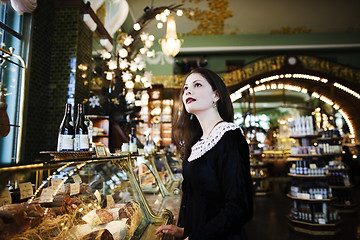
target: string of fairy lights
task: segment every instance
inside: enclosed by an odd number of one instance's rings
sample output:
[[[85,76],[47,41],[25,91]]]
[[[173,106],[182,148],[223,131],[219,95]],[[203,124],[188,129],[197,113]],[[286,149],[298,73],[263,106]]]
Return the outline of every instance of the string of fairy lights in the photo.
[[[300,74],[296,73],[294,74],[283,74],[275,75],[260,79],[254,82],[258,86],[252,87],[248,84],[244,86],[235,92],[230,95],[232,102],[234,102],[242,97],[242,93],[248,90],[251,92],[249,93],[257,92],[274,89],[284,89],[304,93],[308,93],[308,89],[303,87],[290,84],[278,84],[274,83],[270,84],[266,84],[272,81],[283,79],[291,79],[289,78],[305,79],[320,82],[328,85],[329,80],[325,78],[321,78],[319,77],[306,74]],[[312,92],[311,96],[317,98],[331,106],[340,113],[343,118],[348,126],[350,135],[353,136],[355,135],[354,127],[349,118],[348,114],[341,109],[338,104],[326,97],[316,92]],[[360,94],[346,87],[339,83],[335,82],[333,86],[351,95],[360,100]]]

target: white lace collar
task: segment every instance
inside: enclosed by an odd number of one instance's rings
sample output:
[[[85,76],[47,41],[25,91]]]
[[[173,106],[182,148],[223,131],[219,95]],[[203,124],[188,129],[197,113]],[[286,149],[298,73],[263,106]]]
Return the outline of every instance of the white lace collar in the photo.
[[[201,157],[202,156],[207,152],[213,148],[220,140],[224,134],[228,131],[237,129],[237,128],[241,129],[239,126],[233,123],[227,122],[221,122],[212,130],[208,138],[204,139],[205,140],[200,140],[192,146],[191,151],[191,153],[187,161],[190,162]]]

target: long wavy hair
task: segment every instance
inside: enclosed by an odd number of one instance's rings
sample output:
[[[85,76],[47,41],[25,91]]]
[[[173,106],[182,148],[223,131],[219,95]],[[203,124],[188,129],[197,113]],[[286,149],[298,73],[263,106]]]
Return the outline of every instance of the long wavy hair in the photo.
[[[181,113],[175,121],[173,125],[173,135],[175,143],[180,151],[182,159],[185,160],[189,157],[191,152],[191,148],[201,137],[203,133],[199,122],[196,117],[190,118],[191,114],[186,111],[182,98],[184,91],[182,87],[180,95],[180,109]],[[228,90],[226,86],[220,77],[214,72],[208,69],[204,68],[196,68],[185,76],[184,83],[185,84],[187,78],[192,74],[197,73],[202,75],[209,83],[214,91],[216,90],[220,99],[216,103],[218,111],[222,119],[227,122],[234,122],[234,112],[233,107]]]

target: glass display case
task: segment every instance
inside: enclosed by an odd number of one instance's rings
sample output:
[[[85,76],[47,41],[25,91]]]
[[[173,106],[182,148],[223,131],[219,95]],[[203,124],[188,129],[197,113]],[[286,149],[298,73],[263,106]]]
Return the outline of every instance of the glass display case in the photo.
[[[181,178],[175,177],[170,167],[166,158],[165,153],[155,153],[138,156],[137,163],[137,167],[135,171],[137,173],[142,190],[153,212],[160,214],[164,209],[169,209],[175,216],[176,220],[180,206],[180,188]]]
[[[0,168],[1,182],[2,186],[0,206],[0,239],[9,239],[13,237],[20,239],[149,239],[172,239],[166,235],[154,235],[156,228],[164,224],[171,224],[174,220],[172,212],[166,209],[154,212],[150,206],[141,188],[136,170],[138,156],[125,154],[111,157],[54,161],[22,166]]]

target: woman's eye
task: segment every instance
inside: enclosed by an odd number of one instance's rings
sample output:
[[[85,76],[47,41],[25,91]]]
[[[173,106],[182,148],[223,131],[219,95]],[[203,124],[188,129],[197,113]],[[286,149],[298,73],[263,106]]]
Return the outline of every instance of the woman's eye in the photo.
[[[199,83],[196,83],[195,86],[196,87],[198,87],[203,86]]]

